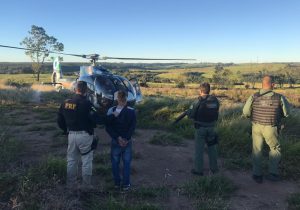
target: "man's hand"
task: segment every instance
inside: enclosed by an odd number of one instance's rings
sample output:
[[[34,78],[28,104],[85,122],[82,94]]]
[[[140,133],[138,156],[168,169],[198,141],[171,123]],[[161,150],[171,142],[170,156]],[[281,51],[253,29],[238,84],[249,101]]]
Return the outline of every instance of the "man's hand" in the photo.
[[[111,113],[116,117],[118,117],[119,113],[119,112],[114,111],[114,112]]]
[[[118,144],[122,147],[126,147],[128,143],[128,141],[127,140],[122,138],[123,137],[118,137]]]

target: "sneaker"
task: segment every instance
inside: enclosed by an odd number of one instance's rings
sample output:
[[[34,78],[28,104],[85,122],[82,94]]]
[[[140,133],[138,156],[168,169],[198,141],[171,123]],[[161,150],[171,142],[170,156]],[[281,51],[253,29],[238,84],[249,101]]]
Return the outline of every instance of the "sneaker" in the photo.
[[[203,173],[202,172],[198,172],[194,169],[192,169],[191,172],[192,174],[200,176],[203,176]]]
[[[270,175],[269,173],[266,177],[267,180],[275,182],[282,180],[281,179],[279,175],[270,173]]]
[[[263,176],[253,175],[252,174],[252,179],[257,183],[261,184],[263,181]]]
[[[129,185],[125,185],[122,187],[122,191],[125,192],[129,191],[131,187],[130,183]]]

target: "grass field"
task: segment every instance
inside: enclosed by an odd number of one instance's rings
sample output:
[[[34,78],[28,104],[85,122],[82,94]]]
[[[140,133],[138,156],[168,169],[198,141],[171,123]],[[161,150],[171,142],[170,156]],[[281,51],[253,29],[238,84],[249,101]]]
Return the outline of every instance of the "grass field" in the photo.
[[[249,120],[241,117],[241,108],[246,99],[256,90],[247,89],[213,90],[213,94],[217,95],[221,101],[220,118],[218,122],[217,129],[219,136],[219,148],[221,171],[219,175],[215,176],[206,171],[206,176],[198,178],[191,175],[189,171],[192,166],[194,144],[193,140],[194,130],[191,120],[185,119],[175,125],[171,124],[179,114],[188,108],[191,103],[198,95],[197,84],[187,84],[186,88],[160,87],[161,84],[150,84],[150,88],[141,88],[144,95],[144,101],[137,105],[138,127],[134,137],[136,140],[134,149],[132,177],[136,185],[130,193],[122,194],[114,190],[111,175],[110,155],[109,150],[110,146],[109,139],[102,128],[97,128],[97,134],[101,137],[100,148],[94,155],[94,174],[96,193],[84,193],[79,191],[77,195],[70,195],[65,187],[66,173],[66,152],[67,142],[56,125],[56,112],[61,102],[73,95],[66,90],[59,94],[53,90],[53,86],[44,86],[36,83],[31,75],[0,75],[0,112],[1,116],[0,123],[0,209],[111,209],[115,210],[124,209],[176,209],[179,205],[183,209],[242,209],[236,200],[242,200],[244,204],[259,210],[255,203],[264,202],[265,209],[295,209],[299,207],[300,148],[299,139],[300,111],[295,107],[300,107],[300,88],[275,90],[285,95],[294,107],[290,118],[285,121],[285,127],[280,136],[282,143],[282,161],[280,165],[280,172],[284,181],[278,184],[266,183],[260,187],[253,188],[253,181],[244,177],[250,177],[251,161],[251,140],[250,131],[251,125]],[[9,87],[4,84],[8,79],[21,83],[34,84],[23,88]],[[264,170],[267,170],[267,150],[264,150]],[[51,75],[42,75],[43,81],[48,82]],[[245,193],[258,195],[257,197],[245,196]],[[266,196],[272,194],[271,198]]]

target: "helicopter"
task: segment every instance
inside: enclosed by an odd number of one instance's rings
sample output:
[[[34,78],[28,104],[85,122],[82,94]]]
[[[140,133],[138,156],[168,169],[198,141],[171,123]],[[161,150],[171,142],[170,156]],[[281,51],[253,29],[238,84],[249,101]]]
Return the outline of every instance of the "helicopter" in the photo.
[[[53,61],[53,72],[51,76],[51,83],[42,83],[45,84],[50,84],[54,86],[59,91],[63,89],[68,89],[74,91],[77,81],[83,81],[87,83],[87,98],[93,105],[100,114],[106,114],[107,110],[111,107],[117,104],[117,92],[120,90],[124,90],[127,94],[127,102],[128,106],[134,107],[136,103],[138,103],[142,101],[143,96],[137,79],[135,78],[128,79],[119,75],[112,73],[107,69],[95,63],[99,60],[150,60],[152,61],[157,60],[161,61],[190,60],[196,60],[194,59],[172,59],[150,58],[137,58],[115,57],[102,57],[98,54],[91,54],[87,55],[81,54],[74,54],[51,51],[47,50],[48,51],[40,51],[42,52],[51,53],[60,55],[64,55],[73,56],[89,59],[91,63],[90,65],[80,66],[80,70],[78,78],[74,79],[64,78],[63,73],[60,62],[60,58],[56,57]],[[4,45],[0,45],[0,47],[25,50],[33,50],[33,49],[18,47]],[[38,49],[33,51],[39,51]]]
[[[136,78],[128,79],[119,75],[113,74],[109,71],[101,66],[96,66],[92,65],[88,66],[80,66],[80,70],[78,78],[74,79],[64,78],[63,73],[60,62],[59,57],[56,57],[53,62],[53,72],[51,76],[51,83],[45,83],[54,85],[57,91],[62,91],[60,90],[67,89],[73,91],[75,90],[76,82],[79,81],[83,81],[87,83],[87,97],[88,99],[98,111],[98,112],[103,114],[106,113],[109,108],[116,104],[117,92],[119,90],[124,90],[127,94],[127,102],[128,106],[133,106],[137,103],[142,102],[142,95],[140,87]]]

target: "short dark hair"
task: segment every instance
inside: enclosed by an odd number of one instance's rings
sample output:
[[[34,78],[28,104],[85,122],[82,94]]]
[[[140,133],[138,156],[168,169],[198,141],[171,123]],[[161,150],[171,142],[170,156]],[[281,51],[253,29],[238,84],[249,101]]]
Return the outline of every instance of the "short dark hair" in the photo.
[[[200,84],[200,90],[205,94],[209,94],[210,92],[210,84],[205,82],[205,83]]]
[[[127,100],[127,93],[123,90],[119,90],[117,93],[117,98],[124,102],[128,101]]]
[[[76,90],[82,94],[85,94],[87,90],[87,83],[83,81],[78,81],[76,85]]]

